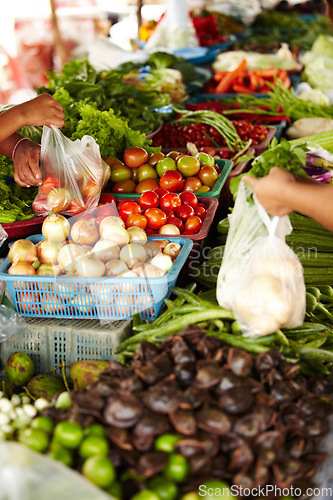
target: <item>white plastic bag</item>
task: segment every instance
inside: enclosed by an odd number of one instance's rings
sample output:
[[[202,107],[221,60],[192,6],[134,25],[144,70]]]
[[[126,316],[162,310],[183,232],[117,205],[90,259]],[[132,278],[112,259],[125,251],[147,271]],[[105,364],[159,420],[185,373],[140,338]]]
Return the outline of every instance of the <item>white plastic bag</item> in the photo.
[[[169,0],[168,9],[152,34],[149,38],[145,46],[145,50],[149,52],[161,50],[173,51],[178,49],[198,47],[199,43],[191,18],[190,18],[186,0]]]
[[[74,142],[62,134],[62,132],[53,125],[49,128],[44,125],[41,146],[41,169],[43,182],[32,205],[34,212],[38,215],[46,215],[50,213],[60,213],[72,216],[85,210],[95,208],[98,203],[102,189],[110,175],[110,168],[101,158],[98,145],[92,137],[86,136]]]
[[[305,287],[302,267],[296,255],[285,242],[285,236],[290,233],[292,229],[288,216],[271,218],[265,210],[257,201],[252,199],[252,190],[241,181],[239,188],[234,209],[230,217],[230,228],[228,234],[223,258],[217,281],[217,298],[219,305],[232,310],[245,336],[258,336],[273,333],[282,327],[291,328],[297,327],[303,323],[305,312]]]
[[[113,496],[107,494],[92,484],[82,476],[76,472],[44,455],[34,452],[24,445],[17,443],[7,441],[0,443],[0,500],[96,500],[116,500]]]

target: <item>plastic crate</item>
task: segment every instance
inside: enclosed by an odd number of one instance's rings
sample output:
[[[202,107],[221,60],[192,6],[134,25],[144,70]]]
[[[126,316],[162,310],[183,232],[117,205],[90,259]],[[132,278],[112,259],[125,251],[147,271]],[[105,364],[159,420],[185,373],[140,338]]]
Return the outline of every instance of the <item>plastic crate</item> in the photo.
[[[232,160],[222,159],[220,160],[216,160],[217,165],[221,168],[221,172],[212,190],[206,193],[201,193],[197,196],[201,198],[204,197],[213,197],[219,200],[220,193],[225,182],[232,168]],[[130,198],[128,197],[135,198],[139,198],[142,193],[112,193],[117,199]],[[176,148],[180,153],[182,148]],[[175,148],[169,149],[169,151],[175,150]],[[167,151],[166,149],[161,151]]]
[[[164,299],[169,296],[180,272],[194,244],[191,240],[179,237],[171,239],[179,243],[182,248],[171,269],[166,275],[159,278],[123,278],[117,277],[85,278],[74,276],[20,276],[6,274],[10,264],[8,256],[0,267],[0,279],[6,282],[16,310],[24,316],[30,317],[98,319],[103,320],[110,319],[115,320],[131,318],[135,312],[139,312],[144,319],[155,319],[164,303]],[[28,237],[34,244],[43,239],[42,234]],[[148,237],[149,240],[166,239],[162,237]]]
[[[66,367],[80,360],[100,360],[105,361],[116,358],[115,351],[119,344],[131,334],[131,320],[109,322],[104,324],[97,320],[64,320],[26,318],[26,327],[21,330],[0,345],[0,359],[3,367],[11,353],[18,351],[24,352],[30,356],[34,362],[37,374],[46,373],[56,367],[61,365],[64,360]]]

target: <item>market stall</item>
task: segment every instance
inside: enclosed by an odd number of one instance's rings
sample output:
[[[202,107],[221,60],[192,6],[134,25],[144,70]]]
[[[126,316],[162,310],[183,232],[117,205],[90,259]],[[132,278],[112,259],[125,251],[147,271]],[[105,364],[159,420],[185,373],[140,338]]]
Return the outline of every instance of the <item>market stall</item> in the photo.
[[[97,62],[88,50],[84,57],[65,56],[57,2],[51,2],[57,56],[52,69],[32,88],[37,96],[48,93],[63,107],[63,126],[22,126],[10,152],[0,140],[0,238],[1,248],[0,361],[0,500],[67,498],[133,500],[266,499],[289,500],[294,498],[326,500],[333,497],[332,457],[333,329],[333,225],[327,210],[333,172],[333,119],[331,73],[333,57],[333,28],[325,13],[267,8],[255,13],[241,1],[235,12],[227,1],[225,10],[186,9],[178,22],[183,34],[164,45],[175,25],[175,13],[182,2],[170,2],[162,19],[144,19],[142,2],[138,2],[140,24],[132,52],[121,49],[111,35],[94,47],[105,47]],[[272,177],[277,166],[290,182],[319,188],[323,194],[323,210],[285,210],[273,217],[250,184],[242,181],[244,173],[258,182]],[[31,187],[18,176],[18,145],[27,141],[38,150],[40,182]],[[4,95],[0,119],[14,106]]]

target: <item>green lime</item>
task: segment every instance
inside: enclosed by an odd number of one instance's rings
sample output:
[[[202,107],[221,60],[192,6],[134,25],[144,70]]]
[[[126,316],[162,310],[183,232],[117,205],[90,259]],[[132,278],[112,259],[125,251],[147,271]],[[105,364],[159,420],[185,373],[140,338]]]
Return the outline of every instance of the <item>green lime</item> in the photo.
[[[37,452],[43,453],[48,447],[49,443],[49,437],[47,433],[42,430],[36,429],[27,428],[18,433],[18,441],[23,444],[24,444],[33,450]]]
[[[11,354],[6,363],[5,370],[8,381],[12,383],[16,386],[22,386],[26,385],[33,376],[35,372],[35,368],[34,364],[32,360],[26,353],[22,352],[15,352]]]
[[[123,488],[120,482],[114,482],[111,486],[106,489],[107,493],[114,497],[118,500],[121,500],[123,497]]]
[[[232,495],[230,488],[228,484],[222,481],[213,479],[207,481],[202,485],[199,486],[199,494],[201,499],[208,500],[216,500],[221,499],[222,496],[224,500],[234,500],[237,498]]]
[[[63,446],[67,448],[73,449],[78,447],[82,441],[83,435],[83,431],[80,425],[75,422],[69,421],[62,421],[55,426],[54,432],[54,436],[57,441]]]
[[[106,437],[106,432],[104,427],[100,424],[92,424],[84,429],[84,434],[85,436],[92,435],[102,437]]]
[[[51,452],[50,450],[49,456],[55,460],[59,461],[60,462],[69,467],[73,467],[73,456],[71,451],[65,448],[63,448],[59,446],[58,448],[54,447]]]
[[[88,479],[94,484],[102,488],[107,488],[113,483],[116,478],[116,472],[114,467],[111,461],[107,457],[101,456],[91,456],[83,463],[82,470],[83,475]]]
[[[176,435],[167,433],[160,435],[155,441],[154,445],[155,449],[159,451],[163,451],[169,453],[173,452],[176,444],[180,439],[180,437]]]
[[[164,475],[169,479],[171,479],[177,482],[183,482],[187,477],[190,471],[190,467],[188,461],[181,455],[176,453],[172,453],[169,457],[167,465],[164,470]]]
[[[148,490],[143,490],[131,497],[131,500],[160,500],[160,498],[157,494],[152,491]]]
[[[51,434],[53,432],[54,428],[54,424],[53,420],[49,417],[43,416],[39,416],[37,417],[31,421],[31,428],[36,429],[42,430],[47,433]]]
[[[109,447],[108,443],[104,437],[100,437],[96,435],[89,435],[84,438],[80,445],[79,449],[79,453],[81,458],[85,459],[91,456],[97,455],[104,456],[108,455]]]
[[[148,483],[148,487],[158,495],[161,500],[174,500],[178,498],[178,489],[176,484],[172,481],[162,476],[154,476]]]

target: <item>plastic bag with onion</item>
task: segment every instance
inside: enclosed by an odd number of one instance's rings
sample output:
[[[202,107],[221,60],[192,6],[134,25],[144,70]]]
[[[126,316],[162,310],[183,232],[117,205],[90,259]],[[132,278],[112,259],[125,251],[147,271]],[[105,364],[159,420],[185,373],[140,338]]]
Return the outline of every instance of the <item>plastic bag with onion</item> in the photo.
[[[94,139],[89,136],[85,136],[80,140],[74,142],[64,136],[60,130],[53,126],[49,128],[44,126],[41,144],[41,157],[40,162],[43,181],[32,206],[34,211],[37,215],[46,215],[50,213],[59,213],[72,216],[97,206],[100,196],[103,187],[110,177],[110,168],[100,156],[99,147]]]
[[[305,287],[302,267],[297,256],[285,242],[285,236],[291,233],[292,229],[288,216],[271,218],[265,210],[253,196],[253,191],[241,181],[238,191],[233,211],[230,217],[230,226],[222,262],[217,281],[217,298],[219,305],[233,311],[244,335],[252,337],[270,334],[282,328],[294,328],[302,324],[305,316]]]

